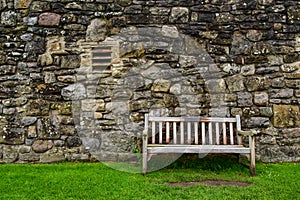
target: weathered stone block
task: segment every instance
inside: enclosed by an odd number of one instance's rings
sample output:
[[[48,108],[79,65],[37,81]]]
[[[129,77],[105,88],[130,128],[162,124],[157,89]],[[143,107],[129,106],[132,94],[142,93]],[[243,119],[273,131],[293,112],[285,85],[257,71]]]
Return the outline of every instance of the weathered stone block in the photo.
[[[289,105],[274,105],[273,108],[274,115],[273,122],[274,127],[283,128],[293,127],[297,127],[300,125],[299,106]]]
[[[9,125],[4,125],[4,126],[0,124],[0,144],[8,144],[13,145],[24,144],[25,134],[25,130],[20,128],[17,128],[9,127]]]
[[[50,140],[39,140],[35,141],[32,145],[32,150],[36,153],[43,153],[47,151],[53,147],[53,142]]]
[[[63,76],[59,76],[58,75],[57,80],[64,83],[72,83],[76,82],[76,76],[74,75],[65,75]]]
[[[14,3],[14,7],[18,9],[19,9],[22,8],[20,9],[28,8],[30,4],[32,1],[33,0],[15,0]]]
[[[19,156],[19,160],[25,162],[36,162],[40,160],[40,154],[38,153],[33,152],[29,152],[29,153],[20,154]]]
[[[15,162],[18,158],[18,148],[19,147],[15,146],[4,145],[3,150],[3,159],[2,159],[4,163],[11,163]]]
[[[238,95],[238,105],[241,106],[252,106],[253,104],[253,98],[251,93],[245,92],[239,92]]]
[[[74,126],[66,125],[60,125],[60,130],[59,130],[61,135],[72,136],[76,134],[76,130]]]
[[[44,26],[58,26],[60,22],[61,15],[54,13],[43,13],[39,15],[39,19],[38,21],[39,25]]]
[[[258,4],[266,6],[272,5],[274,1],[275,0],[258,0],[258,2],[257,0]]]
[[[86,33],[86,37],[87,41],[91,41],[96,42],[103,41],[105,38],[108,31],[107,28],[107,22],[103,19],[95,19],[93,20],[92,20],[90,25],[88,27]]]
[[[282,72],[289,73],[293,72],[299,69],[300,67],[300,62],[293,62],[295,63],[284,64],[280,66],[282,67],[280,67],[282,71]]]
[[[65,100],[78,100],[86,98],[86,89],[84,85],[79,83],[76,83],[62,89],[61,94]]]
[[[288,12],[288,19],[290,23],[300,23],[300,16],[299,9],[300,11],[300,6],[291,6],[293,7],[289,7]]]
[[[46,101],[41,99],[36,99],[38,100],[30,100],[28,104],[26,106],[26,115],[29,116],[45,116],[49,114],[49,110],[50,106],[49,102]]]
[[[173,9],[172,7],[170,18],[170,22],[177,23],[184,23],[188,22],[189,18],[189,9],[184,7],[174,7]]]
[[[246,55],[251,53],[251,45],[247,38],[242,34],[239,32],[235,32],[233,36],[233,39],[230,54],[235,55],[237,55],[246,54]]]
[[[38,59],[39,65],[41,66],[45,66],[52,65],[53,63],[53,59],[50,53],[47,53],[40,55]]]
[[[58,139],[60,136],[60,132],[59,128],[60,128],[58,120],[56,116],[52,116],[54,117],[47,117],[40,119],[38,119],[37,124],[37,129],[38,137],[42,139]]]
[[[37,120],[37,118],[35,117],[23,117],[21,120],[21,124],[24,126],[28,126],[34,124]]]
[[[264,34],[260,31],[256,30],[248,30],[246,36],[250,41],[256,42],[261,40],[263,35]]]
[[[286,80],[285,83],[286,81],[286,86],[290,88],[292,88],[299,89],[300,87],[300,80]]]
[[[244,77],[240,75],[236,75],[226,79],[226,82],[228,86],[229,91],[232,92],[239,92],[244,90],[245,89],[244,82]]]
[[[293,95],[293,89],[273,89],[269,90],[269,93],[270,99],[287,98],[291,98]]]
[[[242,75],[247,76],[254,75],[255,73],[255,65],[246,65],[242,67],[241,70]]]
[[[279,77],[277,78],[276,78],[272,80],[271,79],[271,83],[272,87],[277,88],[283,88],[285,85],[285,81],[284,77]]]
[[[23,154],[28,153],[30,152],[31,148],[32,147],[28,146],[23,145],[19,147],[19,153]]]
[[[43,12],[51,10],[51,7],[49,2],[33,1],[30,7],[30,11],[35,12]]]
[[[28,52],[29,56],[35,56],[35,54],[41,54],[45,53],[45,39],[41,37],[33,37],[35,38],[31,41],[26,43],[25,47],[25,51]]]
[[[266,117],[272,117],[273,115],[273,111],[271,107],[260,107],[259,110],[261,116]]]
[[[270,86],[270,81],[268,77],[263,77],[253,76],[255,77],[250,77],[245,80],[245,84],[247,88],[248,91],[256,91],[268,89]]]
[[[206,85],[209,91],[209,93],[224,93],[222,92],[226,91],[226,85],[224,80],[222,79],[211,79],[206,81]]]
[[[284,129],[283,128],[282,133],[285,138],[299,138],[300,136],[300,128],[292,128],[288,129]]]
[[[71,115],[72,113],[72,102],[64,102],[66,103],[57,104],[57,109],[59,114],[64,115]]]
[[[245,127],[250,128],[265,128],[269,127],[270,123],[270,122],[269,118],[263,117],[253,117],[249,118],[243,119],[244,125]]]
[[[79,4],[75,2],[70,2],[72,3],[68,3],[65,7],[65,8],[73,10],[81,10],[82,8],[83,7]]]
[[[77,147],[81,146],[82,142],[80,138],[81,137],[75,136],[69,136],[71,137],[67,137],[66,142],[67,147],[71,148],[73,147]]]
[[[78,68],[80,67],[81,59],[79,55],[67,55],[69,56],[64,56],[62,59],[61,68],[71,69]]]
[[[254,93],[254,103],[257,105],[266,105],[268,103],[269,97],[267,92],[258,92]]]
[[[179,37],[179,33],[177,27],[175,26],[171,26],[165,25],[163,26],[162,27],[162,35],[166,37],[174,38],[178,38]]]
[[[114,102],[110,102],[106,104],[105,108],[106,110],[111,112],[116,115],[117,114],[124,114],[129,113],[129,106],[127,102],[121,101],[116,101]]]
[[[43,163],[54,163],[61,162],[66,160],[65,156],[63,152],[56,149],[53,149],[49,150],[49,151],[45,153],[40,156],[40,162]]]
[[[5,8],[7,7],[7,3],[6,0],[0,0],[0,9],[1,11]]]
[[[1,15],[1,24],[5,26],[15,26],[16,24],[17,19],[17,15],[14,11],[10,10],[8,11],[2,12]]]
[[[157,92],[168,92],[170,88],[171,84],[171,81],[162,79],[159,79],[155,80],[151,89],[152,91]]]
[[[52,83],[56,82],[56,77],[54,73],[50,72],[46,72],[44,76],[44,79],[45,83]]]
[[[37,137],[37,133],[36,126],[29,126],[28,129],[27,138],[31,139],[32,138],[36,138]]]
[[[16,73],[16,67],[12,65],[3,65],[1,66],[0,67],[0,75],[11,75]]]
[[[278,66],[283,64],[283,57],[281,56],[277,56],[279,55],[275,56],[271,55],[272,56],[268,56],[268,61],[271,66],[276,65]]]

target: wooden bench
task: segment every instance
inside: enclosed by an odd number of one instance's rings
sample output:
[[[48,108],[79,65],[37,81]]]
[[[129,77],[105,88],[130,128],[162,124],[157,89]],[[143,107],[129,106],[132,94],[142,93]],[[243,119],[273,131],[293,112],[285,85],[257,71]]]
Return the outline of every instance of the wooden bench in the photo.
[[[247,131],[242,131],[241,128],[240,116],[236,116],[235,118],[193,117],[154,117],[147,114],[145,116],[145,127],[143,133],[143,174],[147,174],[147,163],[150,159],[152,155],[158,154],[177,153],[195,153],[199,154],[218,153],[230,153],[243,154],[248,156],[248,160],[250,160],[250,171],[253,176],[255,175],[255,147],[253,135],[257,132],[253,130]],[[242,136],[246,136],[249,137],[249,146],[247,147],[242,145]]]

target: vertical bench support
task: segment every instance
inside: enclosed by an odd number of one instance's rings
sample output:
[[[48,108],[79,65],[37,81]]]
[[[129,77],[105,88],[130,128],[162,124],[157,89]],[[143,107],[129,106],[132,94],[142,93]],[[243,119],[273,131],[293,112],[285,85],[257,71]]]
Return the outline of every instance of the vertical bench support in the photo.
[[[250,171],[252,176],[256,176],[256,172],[255,168],[256,170],[255,163],[255,138],[253,136],[249,136],[249,143],[251,144],[249,144],[251,148],[250,161]]]
[[[145,175],[147,172],[147,161],[148,155],[147,157],[148,152],[147,152],[148,136],[148,122],[149,116],[147,113],[145,116],[145,127],[144,129],[142,139],[143,137],[143,150],[142,167],[142,173]]]

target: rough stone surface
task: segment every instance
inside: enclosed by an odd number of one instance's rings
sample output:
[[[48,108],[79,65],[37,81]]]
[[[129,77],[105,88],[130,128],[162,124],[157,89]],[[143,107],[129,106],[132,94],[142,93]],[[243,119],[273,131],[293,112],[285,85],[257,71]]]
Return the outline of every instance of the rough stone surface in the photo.
[[[93,20],[92,20],[90,25],[88,26],[87,31],[86,37],[88,41],[99,42],[104,40],[107,33],[108,32],[107,27],[107,22],[105,20],[101,19],[95,19]]]
[[[32,146],[32,150],[37,153],[43,153],[47,151],[53,147],[53,145],[52,141],[48,140],[49,141],[42,140],[38,140],[34,142]]]
[[[284,128],[293,127],[297,127],[300,125],[299,122],[299,106],[285,105],[275,105],[273,106],[274,114],[274,121],[273,123],[275,127]]]
[[[300,33],[299,3],[295,0],[279,1],[269,0],[203,1],[181,1],[99,0],[63,1],[0,0],[0,158],[0,163],[47,163],[64,161],[110,160],[126,159],[126,155],[137,145],[144,126],[143,121],[145,113],[168,116],[194,115],[198,116],[233,117],[239,113],[242,120],[242,129],[256,128],[259,133],[256,137],[256,151],[257,159],[265,162],[300,161],[299,148],[300,63]]]
[[[170,22],[183,23],[184,23],[188,22],[189,16],[189,9],[184,7],[174,7],[173,9],[172,7],[170,18]]]
[[[30,4],[32,1],[33,0],[15,0],[14,3],[15,8],[20,8],[25,9],[23,8],[28,8]]]
[[[17,16],[15,12],[11,10],[3,12],[1,14],[1,25],[8,26],[12,26],[16,25],[17,20]]]
[[[53,13],[42,13],[39,17],[38,24],[42,26],[57,26],[59,25],[61,16],[59,14]]]
[[[69,86],[62,89],[62,96],[63,96],[65,100],[77,100],[84,99],[86,96],[86,90],[84,86],[84,85],[77,83],[74,84]]]
[[[258,92],[254,94],[254,103],[257,105],[266,105],[268,102],[269,98],[267,93],[265,92]]]

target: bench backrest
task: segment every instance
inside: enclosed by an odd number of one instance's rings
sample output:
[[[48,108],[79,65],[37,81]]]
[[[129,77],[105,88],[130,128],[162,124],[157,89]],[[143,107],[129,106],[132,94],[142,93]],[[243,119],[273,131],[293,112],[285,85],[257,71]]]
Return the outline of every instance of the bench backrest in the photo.
[[[149,131],[150,143],[155,144],[192,144],[199,145],[197,144],[208,145],[241,145],[242,141],[241,136],[237,135],[237,131],[241,130],[240,116],[237,115],[235,118],[225,118],[203,117],[159,117],[149,116],[147,113],[145,116],[145,129]]]

